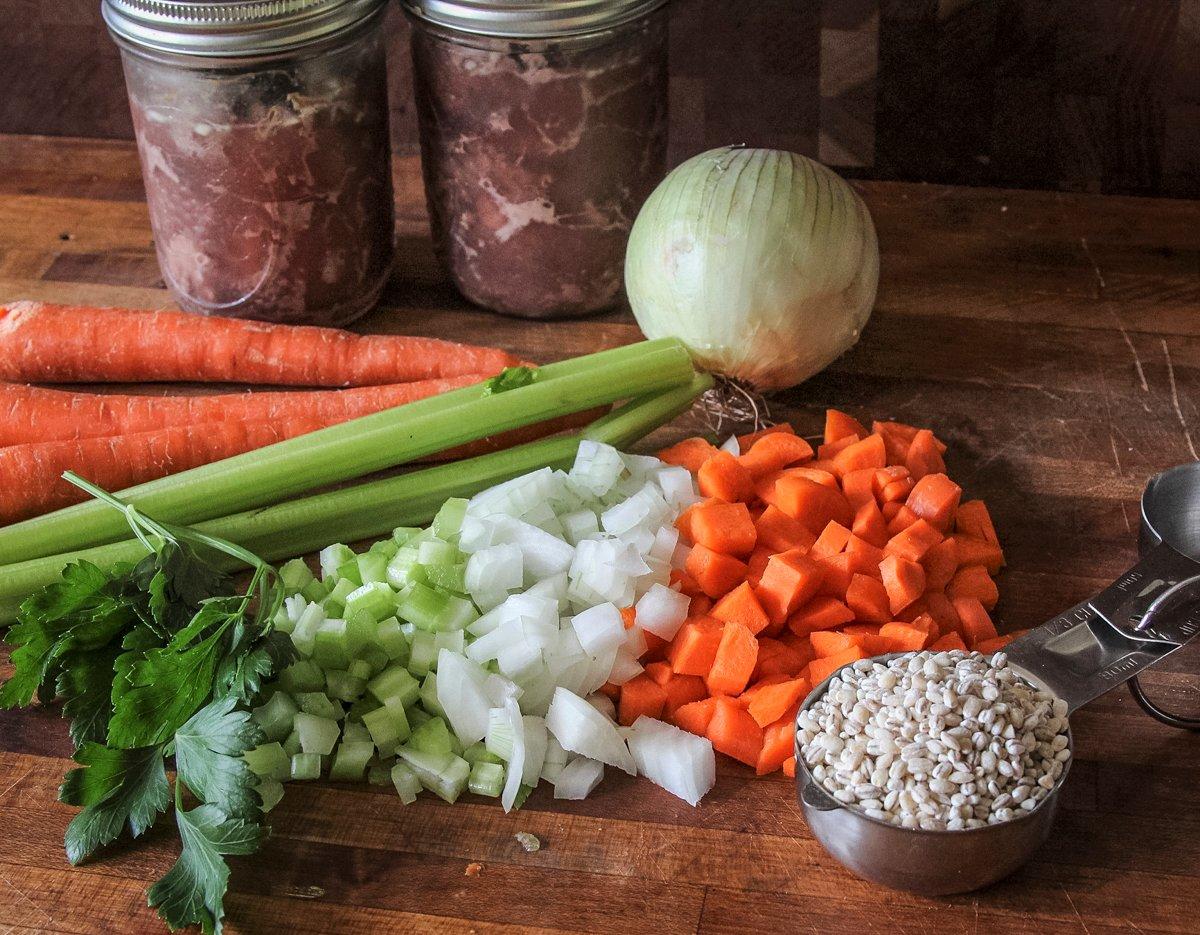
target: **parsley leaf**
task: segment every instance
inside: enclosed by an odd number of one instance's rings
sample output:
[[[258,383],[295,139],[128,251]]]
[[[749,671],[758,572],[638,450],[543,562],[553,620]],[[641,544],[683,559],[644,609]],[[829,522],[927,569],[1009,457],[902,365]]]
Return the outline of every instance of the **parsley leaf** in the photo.
[[[263,733],[247,711],[235,709],[237,698],[229,697],[206,705],[175,733],[175,753],[177,776],[202,802],[216,804],[230,817],[256,821],[261,817],[261,800],[255,789],[260,779],[241,758],[243,753],[263,742]]]
[[[168,639],[192,622],[205,601],[216,595],[230,594],[229,579],[198,556],[191,548],[174,541],[165,541],[158,549],[156,553],[140,564],[134,574],[135,579],[148,596],[145,622],[164,638]]]
[[[67,804],[84,806],[83,811],[74,817],[67,829],[65,843],[68,859],[76,865],[100,847],[116,839],[127,823],[134,837],[140,836],[169,805],[170,795],[161,746],[116,751],[96,743],[85,743],[74,756],[83,767],[69,771],[61,787],[59,799]]]
[[[88,742],[102,742],[106,739],[108,723],[112,713],[111,691],[116,660],[122,651],[119,645],[111,644],[98,650],[76,651],[64,655],[56,686],[57,693],[64,701],[63,716],[71,718],[70,735],[75,746],[79,747]]]
[[[229,817],[215,805],[203,804],[188,812],[177,807],[176,818],[183,845],[180,857],[168,872],[149,889],[149,902],[173,930],[197,923],[207,935],[220,935],[224,913],[223,900],[228,885],[230,871],[222,855],[250,854],[258,849],[265,833],[257,825]]]
[[[214,696],[218,698],[231,695],[243,702],[248,702],[261,691],[263,680],[281,671],[298,658],[294,643],[288,635],[277,630],[273,630],[266,635],[257,637],[243,648],[236,644],[219,665],[214,680]]]

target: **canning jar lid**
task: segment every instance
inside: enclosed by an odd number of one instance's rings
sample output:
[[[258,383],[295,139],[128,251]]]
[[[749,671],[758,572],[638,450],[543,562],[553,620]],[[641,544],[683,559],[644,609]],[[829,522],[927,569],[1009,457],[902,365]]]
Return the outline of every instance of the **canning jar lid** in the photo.
[[[472,34],[506,38],[524,38],[531,39],[578,35],[609,29],[635,20],[664,5],[668,0],[402,0],[406,10],[415,17],[440,26]]]
[[[240,56],[266,54],[288,50],[327,37],[362,20],[383,6],[387,0],[102,0],[102,16],[115,37],[139,47],[159,52],[211,56]]]

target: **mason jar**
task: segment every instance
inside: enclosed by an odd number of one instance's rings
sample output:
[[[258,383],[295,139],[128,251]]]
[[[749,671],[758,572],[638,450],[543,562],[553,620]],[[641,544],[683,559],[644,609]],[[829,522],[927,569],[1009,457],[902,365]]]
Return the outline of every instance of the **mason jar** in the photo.
[[[412,47],[425,188],[436,250],[458,289],[473,303],[504,313],[538,319],[577,316],[613,306],[621,291],[626,240],[638,210],[665,171],[667,132],[667,0],[404,0],[412,25]]]
[[[103,0],[103,16],[121,51],[158,260],[164,280],[181,308],[191,312],[290,323],[341,325],[366,313],[378,300],[392,265],[394,224],[382,18],[387,0],[244,0],[217,2],[186,0]]]

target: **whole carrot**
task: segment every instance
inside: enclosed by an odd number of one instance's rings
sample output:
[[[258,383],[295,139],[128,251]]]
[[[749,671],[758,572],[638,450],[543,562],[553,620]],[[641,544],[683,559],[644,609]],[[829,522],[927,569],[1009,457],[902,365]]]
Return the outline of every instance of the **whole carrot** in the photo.
[[[366,386],[477,374],[491,375],[519,361],[505,351],[426,338],[402,336],[362,336],[336,329],[279,325],[174,312],[63,306],[22,300],[0,309],[0,379],[12,382],[129,382],[152,381],[228,382],[302,386]]]
[[[324,424],[333,424],[486,380],[483,374],[468,375],[354,389],[287,392],[235,393],[197,396],[166,396],[74,393],[19,384],[0,383],[0,446],[111,436],[208,423],[248,421],[282,421],[294,417],[312,417]]]

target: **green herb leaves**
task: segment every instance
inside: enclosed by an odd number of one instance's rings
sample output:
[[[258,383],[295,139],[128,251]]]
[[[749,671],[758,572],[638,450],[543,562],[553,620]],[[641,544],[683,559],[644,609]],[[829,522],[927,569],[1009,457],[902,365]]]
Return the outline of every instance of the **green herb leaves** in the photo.
[[[523,366],[507,367],[498,374],[485,382],[484,395],[492,395],[527,386],[531,384],[537,379],[538,373],[537,368]]]
[[[262,732],[246,711],[235,710],[236,699],[228,697],[200,709],[175,735],[175,750],[177,777],[203,802],[216,804],[230,817],[256,822],[261,815],[259,798],[255,788],[259,780],[242,758],[244,752],[255,747],[264,740]]]

